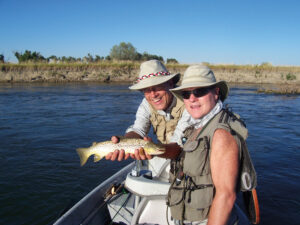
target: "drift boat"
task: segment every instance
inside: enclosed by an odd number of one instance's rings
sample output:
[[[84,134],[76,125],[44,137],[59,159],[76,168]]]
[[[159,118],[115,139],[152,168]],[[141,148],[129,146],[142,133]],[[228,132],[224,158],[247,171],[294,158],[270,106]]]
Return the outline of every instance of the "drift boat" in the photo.
[[[56,225],[75,225],[79,224],[83,225],[126,224],[130,225],[141,224],[158,224],[163,225],[167,224],[172,225],[174,224],[170,214],[170,210],[166,204],[166,198],[170,184],[168,181],[169,161],[161,158],[156,157],[149,161],[149,165],[143,165],[143,161],[137,161],[131,163],[103,182],[67,211],[53,224]],[[237,211],[239,219],[239,224],[250,224],[246,215],[239,206],[235,203],[235,210]]]

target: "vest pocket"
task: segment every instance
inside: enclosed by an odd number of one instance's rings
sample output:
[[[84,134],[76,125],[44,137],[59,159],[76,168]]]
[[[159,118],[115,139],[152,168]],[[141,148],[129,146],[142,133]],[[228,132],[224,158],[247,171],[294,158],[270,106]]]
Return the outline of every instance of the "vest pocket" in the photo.
[[[215,189],[211,186],[212,187],[207,187],[190,191],[190,190],[187,191],[185,195],[185,204],[189,207],[198,210],[202,210],[209,207],[212,203],[213,197],[213,189]]]
[[[183,188],[177,188],[172,187],[169,192],[169,206],[172,206],[170,207],[177,205],[183,201],[184,196],[184,192]]]
[[[171,214],[174,219],[181,220],[183,215],[184,209],[184,201],[183,196],[184,198],[184,191],[182,187],[182,189],[178,189],[171,187],[170,191],[169,189],[168,201],[168,205],[170,208]]]
[[[209,150],[207,144],[205,140],[206,136],[204,139],[200,139],[198,145],[197,145],[195,150],[190,152],[186,151],[185,153],[184,164],[184,173],[191,177],[205,175],[209,174]]]

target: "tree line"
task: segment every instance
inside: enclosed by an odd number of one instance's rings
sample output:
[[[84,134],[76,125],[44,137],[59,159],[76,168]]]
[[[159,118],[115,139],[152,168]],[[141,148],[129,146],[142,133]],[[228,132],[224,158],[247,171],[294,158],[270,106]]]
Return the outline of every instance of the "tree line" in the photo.
[[[77,58],[69,56],[69,57],[64,56],[60,57],[53,55],[47,58],[40,54],[39,52],[27,50],[26,49],[24,53],[15,51],[14,54],[18,61],[18,63],[35,62],[42,62],[47,63],[54,62],[74,63],[77,62],[92,63],[96,63],[102,61],[110,61],[114,60],[123,61],[145,61],[153,59],[156,59],[164,62],[163,57],[145,52],[143,53],[139,53],[134,46],[130,43],[121,42],[119,45],[114,45],[110,51],[110,54],[106,56],[100,56],[96,54],[94,58],[89,52],[85,57],[81,58]],[[166,63],[170,63],[177,64],[178,62],[175,58],[171,58],[166,59]],[[5,63],[4,55],[0,53],[0,63]]]

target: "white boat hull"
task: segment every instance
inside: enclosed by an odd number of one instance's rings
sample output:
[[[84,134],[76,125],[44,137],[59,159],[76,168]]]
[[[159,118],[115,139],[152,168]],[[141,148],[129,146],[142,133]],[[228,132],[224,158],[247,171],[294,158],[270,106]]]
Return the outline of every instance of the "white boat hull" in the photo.
[[[165,177],[168,170],[168,162],[159,161],[158,163],[163,167],[158,173],[154,173],[155,176],[151,178],[147,172],[137,177],[132,176],[131,172],[135,165],[134,162],[130,164],[102,183],[98,186],[71,208],[54,223],[54,225],[76,225],[80,224],[84,225],[109,224],[128,224],[132,225],[137,224],[159,224],[163,225],[167,224],[172,225],[174,224],[170,215],[170,210],[166,204],[166,196],[170,185]],[[235,203],[235,210],[239,217],[239,224],[250,224],[249,221],[243,211]],[[122,190],[109,198],[104,197],[107,192],[115,184],[122,184]]]

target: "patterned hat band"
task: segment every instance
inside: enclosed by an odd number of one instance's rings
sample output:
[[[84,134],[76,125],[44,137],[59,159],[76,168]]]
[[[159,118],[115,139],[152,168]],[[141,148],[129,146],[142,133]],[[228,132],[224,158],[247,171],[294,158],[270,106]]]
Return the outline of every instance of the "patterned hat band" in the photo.
[[[152,77],[161,76],[171,75],[170,74],[169,72],[156,72],[158,73],[153,73],[146,75],[144,75],[138,78],[137,79],[135,83],[137,83],[144,79]]]

